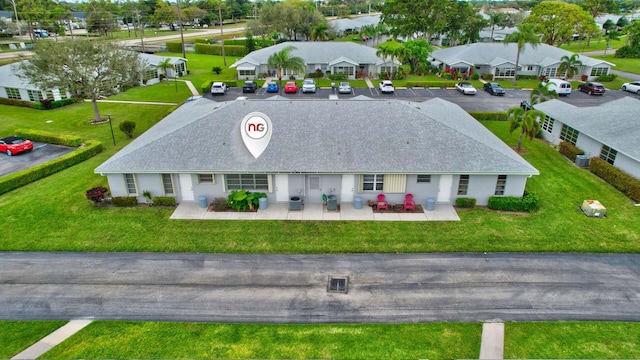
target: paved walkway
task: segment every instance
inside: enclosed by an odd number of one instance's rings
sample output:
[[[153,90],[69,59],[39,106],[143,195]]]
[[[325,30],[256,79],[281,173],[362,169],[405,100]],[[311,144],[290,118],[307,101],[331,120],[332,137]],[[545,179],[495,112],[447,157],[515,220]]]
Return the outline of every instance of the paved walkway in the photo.
[[[10,359],[35,359],[44,354],[51,349],[76,333],[91,323],[93,320],[71,320],[71,321],[53,332],[25,350]]]
[[[481,341],[480,359],[504,359],[504,323],[484,323]]]
[[[461,221],[453,206],[446,204],[436,204],[433,211],[399,213],[389,212],[375,212],[366,204],[360,209],[355,209],[353,203],[343,203],[338,211],[327,211],[323,204],[303,204],[303,210],[288,210],[288,203],[269,204],[266,210],[259,210],[255,212],[212,212],[200,207],[198,203],[183,202],[179,205],[170,218],[177,219],[222,220],[285,220],[320,221],[324,220],[341,221]]]

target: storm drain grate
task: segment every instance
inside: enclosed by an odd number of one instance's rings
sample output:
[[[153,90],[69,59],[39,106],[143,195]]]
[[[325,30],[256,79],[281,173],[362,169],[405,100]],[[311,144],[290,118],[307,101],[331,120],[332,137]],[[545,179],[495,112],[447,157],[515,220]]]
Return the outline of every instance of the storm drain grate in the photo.
[[[328,288],[328,292],[347,293],[348,291],[348,277],[340,277],[330,276],[329,279]]]

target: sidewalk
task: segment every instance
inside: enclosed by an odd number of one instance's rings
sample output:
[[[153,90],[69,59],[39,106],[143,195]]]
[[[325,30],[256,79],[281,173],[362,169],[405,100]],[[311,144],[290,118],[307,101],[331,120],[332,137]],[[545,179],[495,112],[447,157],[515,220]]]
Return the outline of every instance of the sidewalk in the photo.
[[[51,349],[76,333],[91,323],[93,320],[73,320],[56,330],[39,341],[23,351],[11,358],[12,360],[16,359],[35,359],[44,354]]]

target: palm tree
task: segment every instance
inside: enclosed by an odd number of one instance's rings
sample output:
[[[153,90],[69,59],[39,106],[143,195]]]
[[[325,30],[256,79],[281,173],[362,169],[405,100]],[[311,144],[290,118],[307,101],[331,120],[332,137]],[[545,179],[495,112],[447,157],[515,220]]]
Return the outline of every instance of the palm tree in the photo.
[[[570,56],[570,57],[566,55],[561,58],[561,63],[558,68],[558,73],[560,74],[565,73],[565,79],[570,79],[574,77],[578,72],[579,74],[583,64],[581,60],[579,60],[579,54],[574,54]]]
[[[524,136],[530,139],[536,136],[541,129],[540,121],[546,117],[544,113],[538,110],[532,110],[526,111],[520,107],[513,107],[507,110],[507,115],[509,122],[509,132],[512,134],[515,130],[519,129],[521,130],[519,136],[516,149],[517,151],[521,151],[522,140]]]
[[[534,33],[533,29],[535,25],[533,24],[523,24],[525,23],[517,25],[518,30],[508,35],[504,40],[505,46],[509,43],[517,43],[517,52],[514,76],[513,79],[513,85],[516,85],[517,74],[519,65],[519,60],[520,54],[524,51],[526,44],[530,44],[532,48],[536,48],[540,44],[540,40],[539,36]]]
[[[161,70],[163,73],[167,81],[168,86],[169,84],[169,82],[168,69],[172,67],[172,66],[170,63],[171,59],[169,58],[165,58],[163,61],[159,62],[156,66],[156,68]]]
[[[277,68],[277,74],[280,85],[280,89],[282,89],[282,80],[283,70],[291,70],[299,72],[304,72],[306,66],[305,61],[301,57],[295,56],[291,56],[290,52],[296,49],[294,46],[287,46],[281,50],[271,55],[268,59],[268,64],[270,68]]]
[[[323,41],[327,40],[329,36],[328,29],[327,25],[324,23],[320,23],[313,27],[311,34],[312,40],[317,41]]]
[[[387,56],[391,59],[391,66],[390,79],[393,79],[394,69],[393,67],[395,59],[402,56],[402,50],[403,46],[399,43],[392,39],[390,39],[381,45],[376,52],[376,56],[381,57],[386,61]]]
[[[549,89],[549,82],[543,86],[542,85],[537,88],[533,89],[530,95],[530,104],[533,105],[541,103],[551,99],[559,98],[557,92]]]

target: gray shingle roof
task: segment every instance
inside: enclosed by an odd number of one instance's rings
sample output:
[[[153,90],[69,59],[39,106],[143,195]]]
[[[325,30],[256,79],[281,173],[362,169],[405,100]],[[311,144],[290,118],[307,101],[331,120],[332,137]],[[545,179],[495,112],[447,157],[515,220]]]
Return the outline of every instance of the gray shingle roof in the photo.
[[[533,106],[537,109],[542,111],[547,115],[612,148],[640,162],[640,146],[638,140],[640,136],[640,100],[628,96],[593,107],[576,107],[559,100],[552,100]]]
[[[445,173],[538,174],[537,170],[458,106],[440,99],[434,99],[420,103],[391,100],[292,100],[280,98],[276,100],[238,100],[225,103],[213,103],[206,98],[186,103],[98,167],[96,173],[151,172],[248,172],[361,173]],[[273,132],[270,144],[258,159],[254,159],[244,145],[240,133],[240,124],[245,115],[255,111],[265,113],[273,122]]]

